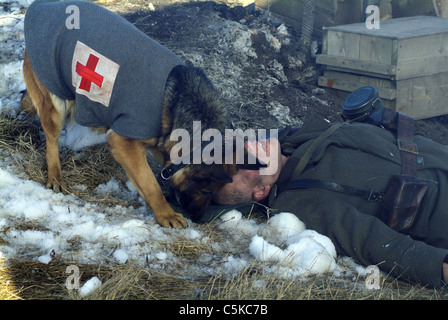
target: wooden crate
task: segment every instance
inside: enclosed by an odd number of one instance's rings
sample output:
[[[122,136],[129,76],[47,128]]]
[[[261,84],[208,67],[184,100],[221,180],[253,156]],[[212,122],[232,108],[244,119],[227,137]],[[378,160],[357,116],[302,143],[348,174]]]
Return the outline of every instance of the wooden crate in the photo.
[[[448,105],[445,101],[448,97],[448,19],[435,17],[417,16],[418,17],[403,18],[381,21],[380,29],[367,29],[364,23],[332,27],[325,29],[322,54],[316,56],[316,62],[325,65],[325,73],[319,79],[319,85],[347,91],[350,92],[365,85],[372,85],[377,88],[386,105],[398,111],[409,114],[418,119],[448,114]]]
[[[385,106],[390,108],[410,115],[418,119],[423,119],[448,114],[448,73],[442,73],[435,75],[405,79],[396,81],[364,75],[328,70],[318,79],[319,86],[328,87],[349,92],[351,92],[361,87],[369,85],[373,86],[377,89],[382,100]]]

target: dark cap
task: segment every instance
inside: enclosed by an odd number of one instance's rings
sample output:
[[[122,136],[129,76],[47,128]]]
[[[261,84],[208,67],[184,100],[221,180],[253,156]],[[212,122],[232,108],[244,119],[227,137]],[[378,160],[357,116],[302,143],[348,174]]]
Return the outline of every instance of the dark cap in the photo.
[[[373,113],[382,109],[383,105],[378,92],[374,87],[370,86],[366,86],[358,89],[354,91],[347,96],[343,102],[343,116],[349,120],[354,120],[358,121],[362,120]]]

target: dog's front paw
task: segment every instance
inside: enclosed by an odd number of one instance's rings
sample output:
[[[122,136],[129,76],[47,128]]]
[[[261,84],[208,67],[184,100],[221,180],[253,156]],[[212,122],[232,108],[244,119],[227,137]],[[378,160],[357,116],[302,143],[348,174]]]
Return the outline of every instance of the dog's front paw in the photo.
[[[63,179],[59,178],[61,179],[51,178],[53,179],[48,179],[46,184],[46,188],[51,189],[55,192],[57,193],[62,192],[65,190],[67,190],[67,186]]]
[[[172,213],[161,215],[156,216],[156,220],[161,226],[169,228],[170,227],[174,228],[179,229],[187,228],[188,226],[187,222],[183,216],[182,214],[177,213],[173,211]]]

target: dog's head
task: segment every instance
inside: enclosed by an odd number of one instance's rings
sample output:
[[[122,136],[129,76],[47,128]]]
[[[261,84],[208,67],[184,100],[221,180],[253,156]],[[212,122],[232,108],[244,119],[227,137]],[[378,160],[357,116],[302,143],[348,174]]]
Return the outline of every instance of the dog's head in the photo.
[[[165,179],[169,178],[171,185],[171,199],[188,212],[193,221],[198,221],[204,214],[211,202],[214,194],[220,190],[224,185],[233,181],[232,177],[236,174],[239,169],[254,170],[259,170],[267,165],[263,163],[260,163],[257,158],[255,164],[250,164],[249,158],[247,150],[244,150],[244,158],[240,161],[236,161],[236,155],[233,156],[233,161],[229,164],[225,163],[224,158],[222,164],[206,164],[203,162],[199,164],[177,165],[168,166],[163,170],[161,174]]]
[[[207,209],[212,199],[214,193],[218,191],[227,183],[232,183],[231,173],[228,173],[229,168],[225,168],[225,165],[213,164],[209,165],[205,164],[196,164],[194,165],[189,165],[175,173],[171,179],[171,182],[174,192],[170,197],[175,197],[175,201],[187,211],[193,221],[199,220],[203,215]]]

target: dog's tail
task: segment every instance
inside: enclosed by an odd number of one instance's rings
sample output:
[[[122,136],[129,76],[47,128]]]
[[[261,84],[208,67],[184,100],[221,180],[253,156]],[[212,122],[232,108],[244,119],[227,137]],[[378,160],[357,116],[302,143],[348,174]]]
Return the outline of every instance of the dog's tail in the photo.
[[[22,93],[21,103],[21,107],[22,111],[23,111],[30,114],[36,114],[37,112],[37,111],[27,90],[24,90],[20,93]]]

